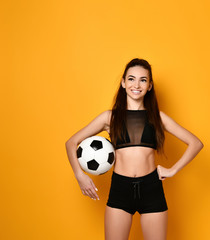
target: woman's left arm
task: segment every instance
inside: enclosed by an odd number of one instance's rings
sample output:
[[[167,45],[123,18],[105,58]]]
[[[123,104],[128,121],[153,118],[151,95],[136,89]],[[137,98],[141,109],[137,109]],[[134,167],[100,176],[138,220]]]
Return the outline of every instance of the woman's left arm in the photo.
[[[175,136],[188,145],[188,146],[186,150],[182,156],[172,167],[168,169],[158,165],[157,168],[160,180],[164,180],[166,177],[170,177],[173,176],[192,160],[193,160],[203,147],[204,146],[200,139],[180,125],[171,118],[164,113],[164,112],[160,111],[160,116],[164,126],[165,130]]]

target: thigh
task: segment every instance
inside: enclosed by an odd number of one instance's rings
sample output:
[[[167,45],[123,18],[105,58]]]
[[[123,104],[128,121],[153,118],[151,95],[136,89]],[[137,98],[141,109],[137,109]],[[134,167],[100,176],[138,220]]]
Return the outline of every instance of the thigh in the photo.
[[[128,240],[129,235],[132,222],[132,214],[129,213],[121,209],[114,208],[107,206],[106,205],[105,212],[105,240]]]
[[[167,236],[168,215],[168,210],[162,212],[148,213],[141,214],[141,223],[144,240],[166,240]]]

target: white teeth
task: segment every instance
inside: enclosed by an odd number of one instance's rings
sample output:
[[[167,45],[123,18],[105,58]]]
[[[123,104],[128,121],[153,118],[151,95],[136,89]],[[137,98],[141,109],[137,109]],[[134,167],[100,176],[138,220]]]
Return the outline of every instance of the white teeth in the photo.
[[[132,90],[132,92],[136,93],[140,93],[142,91],[138,91]]]

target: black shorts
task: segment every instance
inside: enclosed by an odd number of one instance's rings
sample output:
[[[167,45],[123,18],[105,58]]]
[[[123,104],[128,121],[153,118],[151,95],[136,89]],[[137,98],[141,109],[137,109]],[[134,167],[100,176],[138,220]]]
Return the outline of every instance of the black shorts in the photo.
[[[119,174],[113,171],[111,179],[111,185],[108,199],[106,204],[111,207],[116,208],[122,209],[131,214],[134,214],[137,210],[141,214],[145,213],[160,212],[164,211],[168,209],[166,201],[162,184],[162,180],[159,180],[158,173],[157,174],[157,167],[154,171],[146,175],[139,177],[130,177]]]

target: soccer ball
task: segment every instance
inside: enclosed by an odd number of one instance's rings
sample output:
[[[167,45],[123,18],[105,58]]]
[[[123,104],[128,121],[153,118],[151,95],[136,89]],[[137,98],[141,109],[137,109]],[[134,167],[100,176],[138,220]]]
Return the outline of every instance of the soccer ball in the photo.
[[[87,138],[80,143],[77,149],[77,157],[80,165],[83,170],[88,173],[95,175],[100,175],[105,173],[113,166],[115,159],[115,154],[113,146],[109,140],[103,137],[99,136],[94,136]]]

